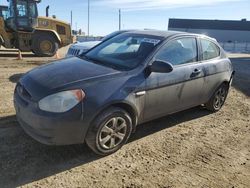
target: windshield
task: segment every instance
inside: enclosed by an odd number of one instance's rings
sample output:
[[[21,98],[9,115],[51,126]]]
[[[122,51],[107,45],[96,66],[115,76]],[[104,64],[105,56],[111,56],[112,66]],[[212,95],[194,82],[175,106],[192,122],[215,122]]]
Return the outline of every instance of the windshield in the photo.
[[[114,37],[126,31],[116,31],[106,36],[101,40],[104,41],[105,41]]]
[[[93,61],[93,62],[97,63],[120,70],[130,70],[135,68],[141,63],[153,52],[155,48],[163,39],[160,37],[148,35],[132,34],[122,34],[109,40],[104,42],[95,48],[91,50],[86,54],[82,55],[86,58]]]
[[[20,17],[28,16],[28,10],[27,9],[28,3],[29,2],[25,1],[18,0],[17,3],[16,7],[17,9],[17,16],[22,16]]]

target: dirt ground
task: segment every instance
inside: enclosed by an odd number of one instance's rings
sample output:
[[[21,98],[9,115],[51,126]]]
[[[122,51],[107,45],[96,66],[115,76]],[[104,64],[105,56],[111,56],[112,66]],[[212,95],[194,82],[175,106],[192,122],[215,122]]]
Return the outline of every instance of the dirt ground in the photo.
[[[201,107],[198,107],[138,126],[137,131],[123,148],[115,154],[105,157],[99,157],[94,154],[84,145],[79,145],[58,147],[46,146],[39,143],[27,136],[16,121],[12,98],[15,84],[22,74],[33,68],[52,60],[51,58],[43,59],[34,57],[30,54],[25,54],[25,60],[21,61],[14,60],[15,55],[0,52],[0,180],[0,187],[14,187],[18,186],[29,187],[144,187],[155,187],[176,188],[185,187],[214,188],[250,188],[250,59],[250,55],[232,55],[232,60],[237,73],[227,101],[223,109],[217,113],[210,113]]]

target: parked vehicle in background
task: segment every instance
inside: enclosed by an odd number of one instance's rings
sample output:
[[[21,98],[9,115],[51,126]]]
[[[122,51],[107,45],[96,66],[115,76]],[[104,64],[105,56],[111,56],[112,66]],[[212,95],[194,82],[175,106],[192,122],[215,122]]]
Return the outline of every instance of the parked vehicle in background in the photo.
[[[129,31],[130,30],[119,30],[121,31],[116,31],[106,36],[101,40],[97,41],[78,42],[75,42],[77,43],[71,45],[66,55],[66,57],[78,56],[79,55],[85,52],[86,52],[100,43],[114,37],[118,35]]]
[[[52,145],[65,145],[82,143],[86,142],[93,151],[101,155],[107,155],[117,151],[125,144],[138,125],[160,117],[203,104],[208,110],[215,112],[221,109],[227,97],[234,73],[231,63],[224,51],[214,39],[201,35],[177,32],[151,31],[130,31],[105,41],[88,52],[77,57],[68,58],[34,69],[23,76],[17,84],[14,95],[14,102],[18,121],[27,133],[35,139],[42,143]]]
[[[77,42],[71,45],[66,55],[66,57],[71,57],[80,55],[80,54],[85,52],[97,45],[101,42],[103,41],[89,41],[87,42]]]

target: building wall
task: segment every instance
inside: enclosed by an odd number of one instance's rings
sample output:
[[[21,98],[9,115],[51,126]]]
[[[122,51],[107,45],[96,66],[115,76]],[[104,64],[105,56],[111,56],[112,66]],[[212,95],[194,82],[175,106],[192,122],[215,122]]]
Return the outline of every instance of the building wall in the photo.
[[[169,30],[182,31],[187,32],[200,34],[204,34],[211,37],[216,39],[219,42],[225,43],[226,42],[230,42],[228,41],[235,43],[233,42],[244,43],[250,43],[250,31],[243,31],[225,30],[220,30],[202,29],[195,29],[177,28],[169,28]]]

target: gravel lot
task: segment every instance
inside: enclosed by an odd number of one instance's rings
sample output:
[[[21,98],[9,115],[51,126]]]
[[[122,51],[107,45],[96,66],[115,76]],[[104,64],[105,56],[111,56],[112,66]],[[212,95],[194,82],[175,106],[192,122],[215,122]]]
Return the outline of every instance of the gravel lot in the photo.
[[[219,188],[223,187],[232,188],[250,188],[250,59],[250,55],[231,55],[237,73],[227,101],[224,107],[220,112],[213,114],[200,107],[195,108],[144,124],[139,126],[136,133],[132,137],[127,145],[115,154],[101,158],[92,153],[85,145],[78,145],[62,147],[51,147],[40,144],[27,136],[17,123],[12,100],[15,84],[22,74],[35,67],[53,60],[53,58],[36,58],[29,54],[25,54],[25,60],[20,61],[14,60],[15,53],[0,52],[0,161],[0,187],[14,187],[18,186],[31,187],[158,187],[175,188],[186,187]]]

